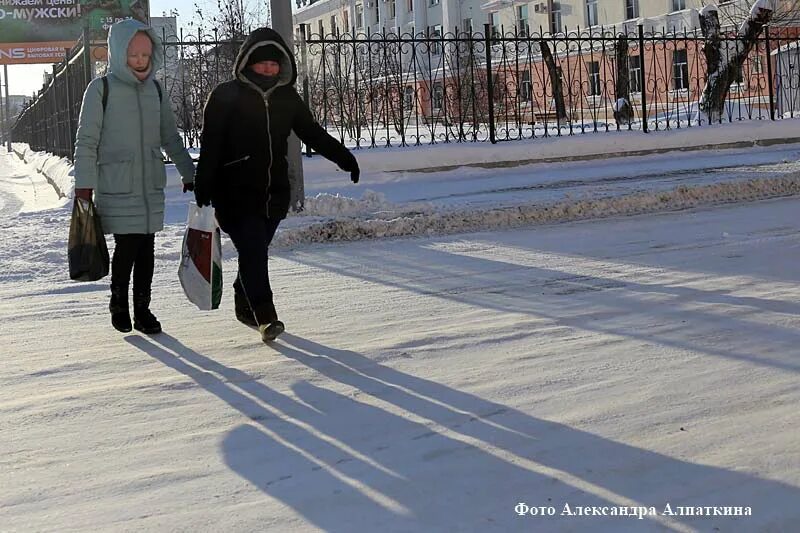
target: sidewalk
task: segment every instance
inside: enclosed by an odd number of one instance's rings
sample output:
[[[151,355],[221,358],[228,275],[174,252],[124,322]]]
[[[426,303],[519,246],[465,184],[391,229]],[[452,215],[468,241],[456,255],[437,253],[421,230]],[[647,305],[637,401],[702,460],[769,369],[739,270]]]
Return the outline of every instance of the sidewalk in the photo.
[[[65,219],[59,210],[21,215],[4,226],[3,274],[0,278],[0,426],[6,429],[0,444],[0,523],[9,531],[270,531],[425,532],[594,531],[791,531],[800,520],[800,457],[797,452],[800,303],[798,200],[790,199],[701,210],[443,237],[377,241],[278,250],[270,262],[277,302],[288,332],[270,347],[234,319],[230,289],[237,263],[227,254],[223,308],[201,313],[183,298],[168,230],[158,236],[153,307],[165,326],[162,336],[120,335],[107,324],[107,282],[71,283],[65,275]],[[552,510],[553,516],[517,515],[521,505]]]

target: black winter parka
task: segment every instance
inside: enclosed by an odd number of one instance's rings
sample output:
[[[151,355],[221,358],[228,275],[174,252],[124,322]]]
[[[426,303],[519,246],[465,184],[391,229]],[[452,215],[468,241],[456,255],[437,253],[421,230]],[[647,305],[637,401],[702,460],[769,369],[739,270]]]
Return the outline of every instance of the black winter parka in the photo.
[[[210,201],[221,217],[247,213],[257,213],[273,218],[285,218],[292,198],[287,159],[287,139],[293,130],[302,141],[347,172],[357,169],[357,162],[351,152],[322,128],[313,118],[309,110],[294,88],[297,75],[295,59],[278,33],[269,28],[261,28],[251,33],[239,50],[234,69],[236,79],[219,84],[212,92],[205,104],[200,156],[195,178],[195,195],[199,205]],[[265,92],[243,75],[249,56],[256,48],[271,44],[277,46],[284,54],[277,84]]]

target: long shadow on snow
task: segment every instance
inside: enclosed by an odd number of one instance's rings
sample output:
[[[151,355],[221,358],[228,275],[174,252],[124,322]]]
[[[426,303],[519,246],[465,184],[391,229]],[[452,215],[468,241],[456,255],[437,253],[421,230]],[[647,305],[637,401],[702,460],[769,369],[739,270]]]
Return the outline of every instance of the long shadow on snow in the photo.
[[[130,337],[125,340],[184,375],[245,416],[242,424],[223,437],[222,452],[228,466],[266,494],[285,503],[314,525],[327,531],[506,531],[523,527],[552,530],[608,526],[617,531],[684,529],[688,526],[746,526],[748,517],[659,517],[642,521],[627,518],[558,516],[566,502],[572,506],[642,505],[662,511],[666,504],[700,506],[752,506],[754,501],[770,502],[770,509],[755,508],[763,526],[768,518],[788,520],[785,514],[800,498],[800,489],[744,473],[682,461],[528,415],[494,402],[381,365],[358,353],[335,349],[288,334],[274,346],[280,353],[328,378],[330,389],[302,381],[291,384],[295,398],[279,392],[246,373],[199,354],[166,334],[154,338]],[[555,518],[517,517],[513,508],[518,502],[557,507]],[[791,520],[800,520],[800,512],[795,510]],[[337,391],[352,388],[349,395]]]
[[[285,259],[353,278],[432,297],[502,312],[523,313],[552,320],[556,324],[662,345],[794,372],[800,372],[800,361],[788,355],[783,358],[772,354],[793,354],[800,343],[800,334],[796,329],[758,321],[763,311],[800,315],[800,304],[733,295],[718,291],[709,291],[683,286],[673,286],[656,283],[638,283],[629,278],[622,279],[561,271],[556,267],[546,268],[436,250],[411,241],[405,241],[398,252],[391,243],[350,244],[346,251],[343,247],[315,248],[314,253],[296,252],[286,255]],[[742,311],[737,315],[717,315],[676,305],[684,302],[736,305]],[[722,334],[737,349],[719,349],[712,342]],[[654,314],[669,321],[660,329],[649,327]],[[674,298],[673,304],[648,300],[654,293]],[[459,241],[454,236],[441,241]],[[491,322],[481,326],[491,330]],[[358,252],[353,252],[352,246],[360,246]]]

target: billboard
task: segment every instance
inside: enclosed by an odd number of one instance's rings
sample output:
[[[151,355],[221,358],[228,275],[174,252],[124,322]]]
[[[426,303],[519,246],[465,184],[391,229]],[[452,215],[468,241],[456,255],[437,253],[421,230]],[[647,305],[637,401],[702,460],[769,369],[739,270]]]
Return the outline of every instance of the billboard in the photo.
[[[65,58],[65,49],[71,48],[81,36],[84,24],[88,23],[91,39],[105,41],[108,29],[113,23],[126,18],[133,18],[146,22],[148,18],[148,0],[0,0],[0,64],[45,63],[59,62]]]

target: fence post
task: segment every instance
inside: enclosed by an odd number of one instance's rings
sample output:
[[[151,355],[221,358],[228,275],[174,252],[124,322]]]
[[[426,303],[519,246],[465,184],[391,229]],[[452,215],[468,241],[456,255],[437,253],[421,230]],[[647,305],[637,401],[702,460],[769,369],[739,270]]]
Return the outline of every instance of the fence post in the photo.
[[[764,27],[765,35],[766,57],[767,68],[769,101],[770,114],[770,118],[773,122],[775,118],[774,83],[771,59],[771,48],[769,34],[769,25]]]
[[[489,130],[489,137],[492,144],[496,144],[494,117],[493,94],[492,68],[491,57],[491,26],[487,22],[484,26],[486,61],[487,91]]]
[[[642,84],[641,93],[642,115],[642,125],[644,133],[648,133],[647,108],[647,80],[645,67],[646,63],[645,59],[644,38],[643,24],[638,24],[638,32],[639,52],[641,68],[641,78]]]
[[[74,148],[76,132],[76,127],[74,113],[74,92],[72,86],[72,76],[69,53],[71,49],[65,49],[65,63],[64,72],[66,83],[67,102],[68,101],[67,111],[69,126],[69,141],[70,153],[67,155],[70,161],[74,161]]]
[[[88,18],[86,24],[84,25],[82,38],[83,42],[83,55],[84,77],[84,87],[88,86],[92,79],[91,56],[89,33]]]
[[[300,55],[302,82],[303,94],[304,101],[309,110],[311,110],[308,76],[307,49],[307,26],[304,22],[299,25],[300,49]],[[312,150],[309,144],[305,143],[305,152],[307,157],[312,157]]]
[[[6,135],[10,136],[10,131],[11,125],[6,123],[4,99],[2,91],[3,87],[3,79],[2,74],[0,74],[0,146],[6,142]]]

